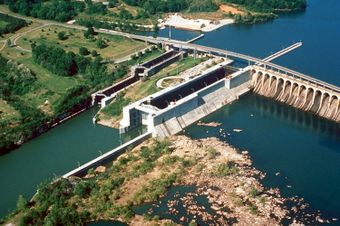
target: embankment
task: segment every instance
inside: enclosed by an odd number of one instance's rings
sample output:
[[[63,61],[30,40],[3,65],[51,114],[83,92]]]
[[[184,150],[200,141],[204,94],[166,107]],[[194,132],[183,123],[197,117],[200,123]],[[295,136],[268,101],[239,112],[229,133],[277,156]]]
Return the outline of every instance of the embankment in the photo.
[[[91,99],[90,97],[85,100],[77,104],[63,113],[56,116],[47,117],[36,122],[36,124],[29,125],[29,133],[21,133],[19,130],[14,140],[10,141],[6,146],[0,147],[0,155],[5,154],[19,147],[26,142],[35,138],[46,132],[51,129],[59,125],[65,121],[70,119],[78,115],[88,109],[92,107],[91,103]]]

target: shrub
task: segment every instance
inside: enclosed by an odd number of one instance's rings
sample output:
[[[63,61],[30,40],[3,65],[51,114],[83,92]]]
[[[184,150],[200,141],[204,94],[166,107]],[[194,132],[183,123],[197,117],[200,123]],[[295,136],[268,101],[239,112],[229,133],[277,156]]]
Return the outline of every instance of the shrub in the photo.
[[[21,195],[18,197],[17,204],[17,209],[21,211],[23,211],[27,209],[28,205],[28,201]]]
[[[237,166],[234,162],[230,161],[229,162],[221,164],[216,167],[214,173],[213,171],[213,175],[218,177],[222,177],[230,175],[237,174],[239,170]]]
[[[94,57],[98,56],[99,55],[96,50],[92,50],[94,51],[91,51],[91,55]]]
[[[216,149],[212,147],[208,147],[207,150],[208,154],[208,158],[211,159],[215,158],[219,153]]]
[[[253,198],[257,198],[255,197],[259,195],[259,191],[254,187],[252,187],[249,193],[249,195]]]
[[[88,49],[84,47],[80,47],[79,50],[79,54],[85,56],[89,54],[90,53]]]
[[[66,40],[68,38],[65,32],[63,31],[62,31],[57,34],[59,35],[57,35],[59,40]]]
[[[99,38],[96,42],[96,46],[101,49],[105,48],[106,46],[107,48],[107,45],[105,41],[101,38]]]
[[[90,180],[91,181],[80,181],[79,184],[78,182],[74,188],[74,194],[79,196],[83,198],[90,194],[92,190],[95,186],[96,185],[94,181]]]

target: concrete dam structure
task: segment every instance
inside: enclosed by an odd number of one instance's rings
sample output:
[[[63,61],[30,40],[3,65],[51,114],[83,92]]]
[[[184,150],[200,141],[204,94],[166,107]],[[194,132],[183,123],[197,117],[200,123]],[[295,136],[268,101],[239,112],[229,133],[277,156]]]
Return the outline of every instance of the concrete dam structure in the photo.
[[[252,77],[254,88],[254,92],[260,95],[272,98],[276,100],[287,104],[302,110],[311,112],[322,117],[336,122],[340,122],[340,89],[338,89],[333,86],[328,86],[328,84],[321,84],[312,80],[300,78],[259,66],[252,66]]]
[[[184,128],[237,99],[244,94],[251,90],[251,68],[239,69],[232,68],[228,65],[232,61],[225,61],[208,69],[202,74],[192,79],[182,83],[177,86],[168,88],[151,95],[127,106],[123,110],[123,118],[120,124],[120,132],[123,133],[143,125],[147,127],[148,131],[155,136],[166,137],[181,132]]]

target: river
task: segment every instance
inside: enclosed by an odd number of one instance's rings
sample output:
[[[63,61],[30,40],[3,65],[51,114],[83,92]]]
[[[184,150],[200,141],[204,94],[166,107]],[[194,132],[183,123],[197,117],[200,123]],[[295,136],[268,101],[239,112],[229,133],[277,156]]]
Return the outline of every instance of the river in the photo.
[[[268,173],[267,177],[264,182],[266,186],[280,187],[285,195],[298,195],[305,198],[314,209],[319,209],[328,216],[340,218],[340,146],[340,138],[339,125],[318,118],[312,115],[291,108],[287,106],[265,98],[251,94],[242,98],[237,102],[224,108],[209,116],[204,120],[222,122],[222,128],[230,134],[225,137],[219,133],[219,129],[210,129],[207,134],[207,128],[192,126],[186,130],[188,135],[195,138],[210,136],[214,136],[227,141],[238,148],[248,150],[257,168]],[[340,72],[340,15],[338,11],[340,7],[340,2],[336,0],[309,0],[306,12],[283,15],[274,21],[255,25],[231,25],[206,34],[204,38],[195,43],[227,49],[259,57],[264,57],[289,45],[296,41],[303,41],[303,46],[293,52],[279,58],[274,62],[340,86]],[[0,216],[4,216],[7,212],[15,207],[16,200],[19,194],[29,197],[35,192],[37,184],[56,175],[61,175],[83,163],[92,159],[103,153],[112,149],[122,142],[117,130],[107,128],[92,124],[92,118],[95,113],[96,109],[92,109],[80,115],[51,130],[14,151],[0,157],[0,178],[1,182],[0,193]],[[191,32],[174,30],[172,34],[174,39],[188,40],[197,34]],[[244,129],[239,133],[233,132],[234,127]],[[167,29],[160,31],[160,35],[167,36]],[[280,172],[280,176],[275,176],[276,172]]]
[[[121,141],[118,130],[112,129],[97,125],[93,125],[92,118],[99,109],[93,108],[76,117],[52,129],[46,133],[26,143],[18,149],[0,157],[0,179],[1,183],[0,192],[0,216],[4,216],[9,210],[13,210],[15,206],[17,198],[20,194],[24,195],[29,199],[35,192],[38,184],[46,180],[63,174],[75,168],[79,165],[91,160],[119,145]]]
[[[229,105],[205,118],[206,121],[222,122],[222,126],[208,131],[206,127],[192,126],[186,130],[187,134],[194,138],[213,136],[230,143],[239,149],[248,150],[255,167],[267,173],[264,184],[269,187],[279,187],[284,195],[291,196],[298,195],[311,204],[312,209],[321,211],[325,216],[333,218],[340,218],[340,124],[333,123],[266,98],[251,94],[242,98],[234,104]],[[228,49],[259,57],[264,57],[295,41],[303,41],[303,46],[291,53],[279,58],[274,62],[339,86],[340,82],[340,44],[340,15],[338,11],[340,7],[340,2],[336,0],[310,0],[306,11],[302,13],[285,15],[274,21],[258,25],[246,26],[237,25],[226,27],[206,35],[204,39],[198,41],[199,44]],[[239,133],[232,131],[235,127],[244,130]],[[220,127],[227,135],[225,136],[219,132]]]

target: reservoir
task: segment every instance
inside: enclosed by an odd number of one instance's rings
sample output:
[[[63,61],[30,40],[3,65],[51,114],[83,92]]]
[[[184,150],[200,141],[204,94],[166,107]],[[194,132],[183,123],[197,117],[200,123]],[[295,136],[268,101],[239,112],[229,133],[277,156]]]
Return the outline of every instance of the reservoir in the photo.
[[[256,167],[266,173],[265,186],[280,187],[284,195],[298,195],[305,198],[314,210],[320,210],[327,216],[340,218],[340,136],[339,125],[297,110],[269,99],[250,94],[208,116],[204,121],[214,121],[224,123],[218,128],[192,126],[186,130],[186,134],[195,138],[215,136],[230,143],[241,150],[247,149]],[[207,34],[196,43],[235,51],[263,58],[295,41],[303,41],[303,46],[291,53],[279,58],[274,62],[336,85],[340,87],[340,16],[338,12],[340,5],[339,0],[309,0],[306,12],[283,15],[274,21],[255,25],[230,25]],[[66,122],[8,154],[0,156],[0,217],[15,207],[16,199],[20,193],[29,198],[35,191],[38,183],[64,173],[118,146],[126,138],[121,138],[116,130],[92,124],[92,118],[97,109],[90,110]],[[188,40],[197,35],[190,32],[173,30],[172,35],[174,39]],[[161,36],[167,36],[168,29],[159,31]],[[220,134],[220,128],[231,135]],[[235,127],[243,130],[238,133],[234,132]]]

